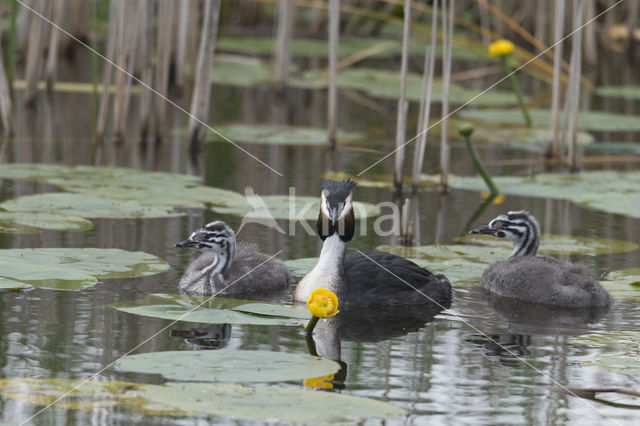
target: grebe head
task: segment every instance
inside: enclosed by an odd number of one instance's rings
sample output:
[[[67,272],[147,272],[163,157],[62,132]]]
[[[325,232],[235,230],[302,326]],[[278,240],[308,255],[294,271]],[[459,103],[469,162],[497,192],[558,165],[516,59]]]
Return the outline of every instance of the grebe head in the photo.
[[[350,241],[353,236],[355,228],[355,220],[352,202],[352,190],[357,183],[349,179],[340,181],[327,180],[323,182],[322,187],[319,217],[317,223],[317,233],[323,241],[328,237],[337,233],[342,241]]]
[[[214,221],[193,232],[186,240],[176,243],[174,247],[184,247],[195,248],[214,252],[217,256],[221,267],[219,273],[225,272],[231,264],[235,255],[236,245],[236,240],[234,231],[222,221]]]
[[[481,234],[492,235],[499,238],[504,238],[512,241],[514,246],[511,256],[517,256],[536,255],[539,246],[540,230],[539,224],[531,214],[525,211],[511,211],[506,214],[502,214],[495,218],[487,225],[470,231],[471,234]]]

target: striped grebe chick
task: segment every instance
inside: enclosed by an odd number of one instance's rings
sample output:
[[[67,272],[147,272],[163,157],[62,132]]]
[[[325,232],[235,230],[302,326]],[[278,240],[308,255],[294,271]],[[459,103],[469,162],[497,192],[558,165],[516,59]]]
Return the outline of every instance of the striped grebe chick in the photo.
[[[204,252],[188,266],[178,285],[179,292],[194,295],[211,295],[216,294],[227,295],[260,293],[285,289],[289,284],[291,278],[289,269],[283,262],[258,251],[255,245],[244,243],[236,244],[235,234],[231,228],[222,221],[214,221],[195,231],[186,240],[176,243],[174,247],[187,247],[199,249]]]
[[[584,266],[558,261],[549,257],[537,255],[540,236],[540,228],[535,218],[526,211],[511,211],[495,218],[486,226],[469,231],[473,234],[484,234],[507,239],[513,242],[514,249],[508,259],[494,263],[484,271],[479,284],[484,289],[495,294],[524,301],[556,306],[581,308],[588,307],[601,307],[608,306],[610,298],[607,292],[596,280],[589,276]]]
[[[352,201],[352,190],[356,183],[350,180],[342,181],[327,180],[322,185],[320,210],[317,222],[317,232],[323,243],[320,256],[315,266],[298,284],[294,292],[294,301],[304,303],[312,291],[318,288],[327,288],[338,295],[340,309],[357,308],[378,305],[413,305],[433,303],[449,307],[452,290],[451,285],[444,275],[437,275],[400,256],[378,251],[362,251],[346,254],[346,243],[352,239],[355,229],[355,219]]]

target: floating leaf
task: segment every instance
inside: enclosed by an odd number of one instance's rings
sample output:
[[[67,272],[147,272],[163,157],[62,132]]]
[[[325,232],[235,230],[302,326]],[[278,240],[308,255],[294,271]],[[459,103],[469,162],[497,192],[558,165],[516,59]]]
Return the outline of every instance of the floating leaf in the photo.
[[[33,288],[33,286],[29,284],[10,279],[6,278],[0,277],[0,290],[21,290]]]
[[[318,257],[307,257],[309,258],[289,259],[284,262],[288,267],[292,269],[292,274],[295,276],[301,277],[305,275],[313,269],[318,260]]]
[[[233,351],[170,351],[146,353],[124,356],[117,361],[116,366],[122,370],[131,372],[153,374],[159,374],[169,380],[188,381],[239,382],[268,382],[298,380],[326,375],[337,372],[340,368],[339,364],[332,360],[307,355],[282,352],[235,350]]]
[[[372,68],[348,68],[338,73],[337,83],[340,88],[362,91],[372,97],[397,100],[399,95],[400,77],[399,72]],[[517,104],[517,99],[512,91],[493,90],[489,92],[483,93],[479,90],[472,89],[453,83],[450,86],[449,100],[453,104],[463,104],[469,102],[477,106],[504,106]],[[299,79],[293,80],[290,84],[296,87],[309,87],[319,88],[327,86],[328,78],[326,73],[315,71],[308,71]],[[406,81],[407,89],[406,96],[409,101],[419,102],[422,91],[423,78],[421,74],[413,73],[408,73]],[[434,82],[432,88],[432,102],[442,102],[442,82]]]
[[[127,408],[136,413],[151,415],[181,416],[203,414],[222,416],[234,418],[263,420],[271,422],[304,423],[356,423],[368,418],[385,418],[407,414],[404,410],[386,402],[336,393],[318,392],[296,388],[203,383],[170,383],[158,385],[111,381],[84,381],[67,379],[0,379],[0,394],[8,398],[39,405],[47,405],[55,403],[57,407],[78,410],[97,411],[107,407]],[[60,398],[72,392],[73,398]]]
[[[296,306],[261,303],[249,303],[231,309],[236,311],[259,315],[281,317],[304,319],[309,319],[311,315],[308,309]]]
[[[325,128],[303,127],[286,126],[282,125],[250,124],[230,124],[216,127],[216,131],[235,142],[253,144],[284,145],[301,145],[326,146],[327,142],[327,131]],[[340,143],[346,143],[363,139],[364,135],[359,133],[339,131],[337,137]],[[213,132],[208,133],[215,140],[221,141],[224,139]]]
[[[590,334],[572,338],[569,341],[570,345],[585,346],[592,348],[609,348],[622,349],[622,351],[598,353],[580,360],[581,366],[591,366],[606,371],[633,376],[640,376],[640,357],[638,357],[638,349],[640,342],[640,332],[636,331],[618,331],[598,334]]]
[[[231,324],[266,325],[286,325],[295,326],[301,324],[296,311],[291,311],[295,316],[284,316],[260,315],[235,309],[244,305],[254,304],[253,301],[217,297],[213,298],[204,296],[187,296],[154,294],[137,301],[123,303],[111,306],[117,310],[137,315],[181,321],[214,324],[226,323]],[[285,314],[284,309],[279,314]]]
[[[391,57],[400,55],[402,46],[400,41],[390,39],[345,37],[341,37],[338,46],[338,57],[344,57],[353,55],[366,49],[370,49],[380,45],[381,49],[370,57],[378,58]],[[250,55],[260,55],[271,56],[274,50],[275,45],[272,37],[256,37],[235,35],[231,37],[220,36],[216,45],[217,49]],[[291,52],[293,56],[304,57],[327,57],[329,52],[327,39],[315,39],[293,38],[291,45]],[[457,60],[474,60],[487,59],[488,55],[485,48],[477,43],[473,44],[467,39],[457,37],[453,39],[452,59]],[[424,55],[426,41],[414,39],[409,42],[409,52],[413,55]],[[441,49],[438,45],[437,55],[441,55]]]
[[[588,171],[579,173],[565,174],[541,174],[531,177],[498,176],[493,178],[501,193],[532,197],[567,199],[579,204],[606,212],[622,214],[640,218],[640,211],[637,207],[640,203],[640,171]],[[453,188],[483,191],[487,188],[481,177],[468,177],[450,176],[450,184]]]
[[[635,243],[619,240],[590,237],[542,234],[539,249],[540,254],[563,255],[588,255],[622,253],[636,250],[640,247]],[[504,253],[511,253],[514,244],[510,241],[490,236],[473,234],[468,234],[464,236],[456,238],[455,241],[467,244],[478,244],[502,249]]]
[[[169,268],[166,262],[152,255],[142,252],[133,252],[117,249],[86,248],[82,249],[60,248],[43,248],[39,249],[10,249],[0,250],[0,273],[2,277],[21,281],[25,283],[44,288],[69,290],[93,286],[101,279],[118,278],[126,278],[151,275],[163,272]]]
[[[578,117],[578,128],[585,131],[640,131],[640,121],[637,116],[597,111],[581,111]],[[458,113],[463,118],[493,123],[514,124],[524,124],[523,118],[521,112],[517,109],[465,109]],[[551,111],[548,109],[530,109],[529,111],[533,124],[540,127],[549,127],[551,118]]]
[[[623,85],[621,86],[604,86],[596,88],[595,93],[600,96],[607,97],[618,97],[628,99],[636,100],[640,100],[640,86]]]
[[[17,213],[13,212],[0,212],[0,233],[8,233],[25,234],[38,232],[39,229],[78,231],[84,231],[92,229],[94,225],[90,221],[78,216],[68,216],[48,213],[32,212],[21,212]]]
[[[640,268],[630,268],[611,272],[606,275],[607,281],[599,281],[603,286],[613,297],[636,300],[640,300]]]
[[[294,220],[302,219],[307,220],[316,220],[318,216],[319,206],[320,201],[319,197],[301,196],[290,197],[286,195],[268,195],[266,196],[248,196],[245,201],[235,206],[225,207],[213,207],[213,210],[219,213],[256,218],[268,218]],[[360,202],[353,202],[356,219],[366,217],[377,216],[380,212],[379,208],[373,204]]]
[[[233,58],[227,57],[225,58],[215,58],[213,64],[213,69],[211,75],[211,81],[216,84],[222,85],[242,87],[249,87],[262,84],[270,84],[273,79],[273,66],[258,59],[252,58]]]

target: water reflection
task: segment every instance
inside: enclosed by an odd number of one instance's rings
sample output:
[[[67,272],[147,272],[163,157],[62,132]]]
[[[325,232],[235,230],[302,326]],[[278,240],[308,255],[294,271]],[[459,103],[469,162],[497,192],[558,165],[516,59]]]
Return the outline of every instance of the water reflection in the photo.
[[[204,325],[204,324],[188,330],[174,329],[170,330],[170,336],[180,338],[192,345],[197,349],[212,350],[222,349],[228,346],[231,336],[232,328],[231,324],[214,324]]]

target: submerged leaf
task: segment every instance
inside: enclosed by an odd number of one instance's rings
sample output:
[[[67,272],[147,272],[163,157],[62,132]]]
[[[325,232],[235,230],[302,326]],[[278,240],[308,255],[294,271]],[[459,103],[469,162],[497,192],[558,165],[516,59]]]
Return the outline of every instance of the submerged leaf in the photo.
[[[160,374],[169,380],[190,381],[234,382],[268,382],[298,380],[326,375],[337,372],[340,368],[339,364],[328,359],[307,355],[282,352],[262,351],[236,350],[232,351],[170,351],[146,353],[124,356],[117,361],[116,366],[122,370],[139,373]]]
[[[327,131],[323,128],[286,126],[282,125],[252,124],[231,124],[215,127],[218,132],[228,138],[240,143],[255,144],[282,145],[301,145],[326,146],[327,142]],[[351,132],[338,131],[337,137],[340,143],[346,143],[363,139],[364,135],[359,133]],[[215,140],[223,141],[224,139],[214,132],[209,132],[209,135]]]
[[[58,248],[42,248],[40,249],[10,249],[0,250],[0,273],[2,277],[20,281],[37,287],[69,290],[93,286],[101,279],[138,277],[160,273],[168,269],[168,263],[152,255],[142,252],[133,252],[117,249],[86,248],[82,249]]]

